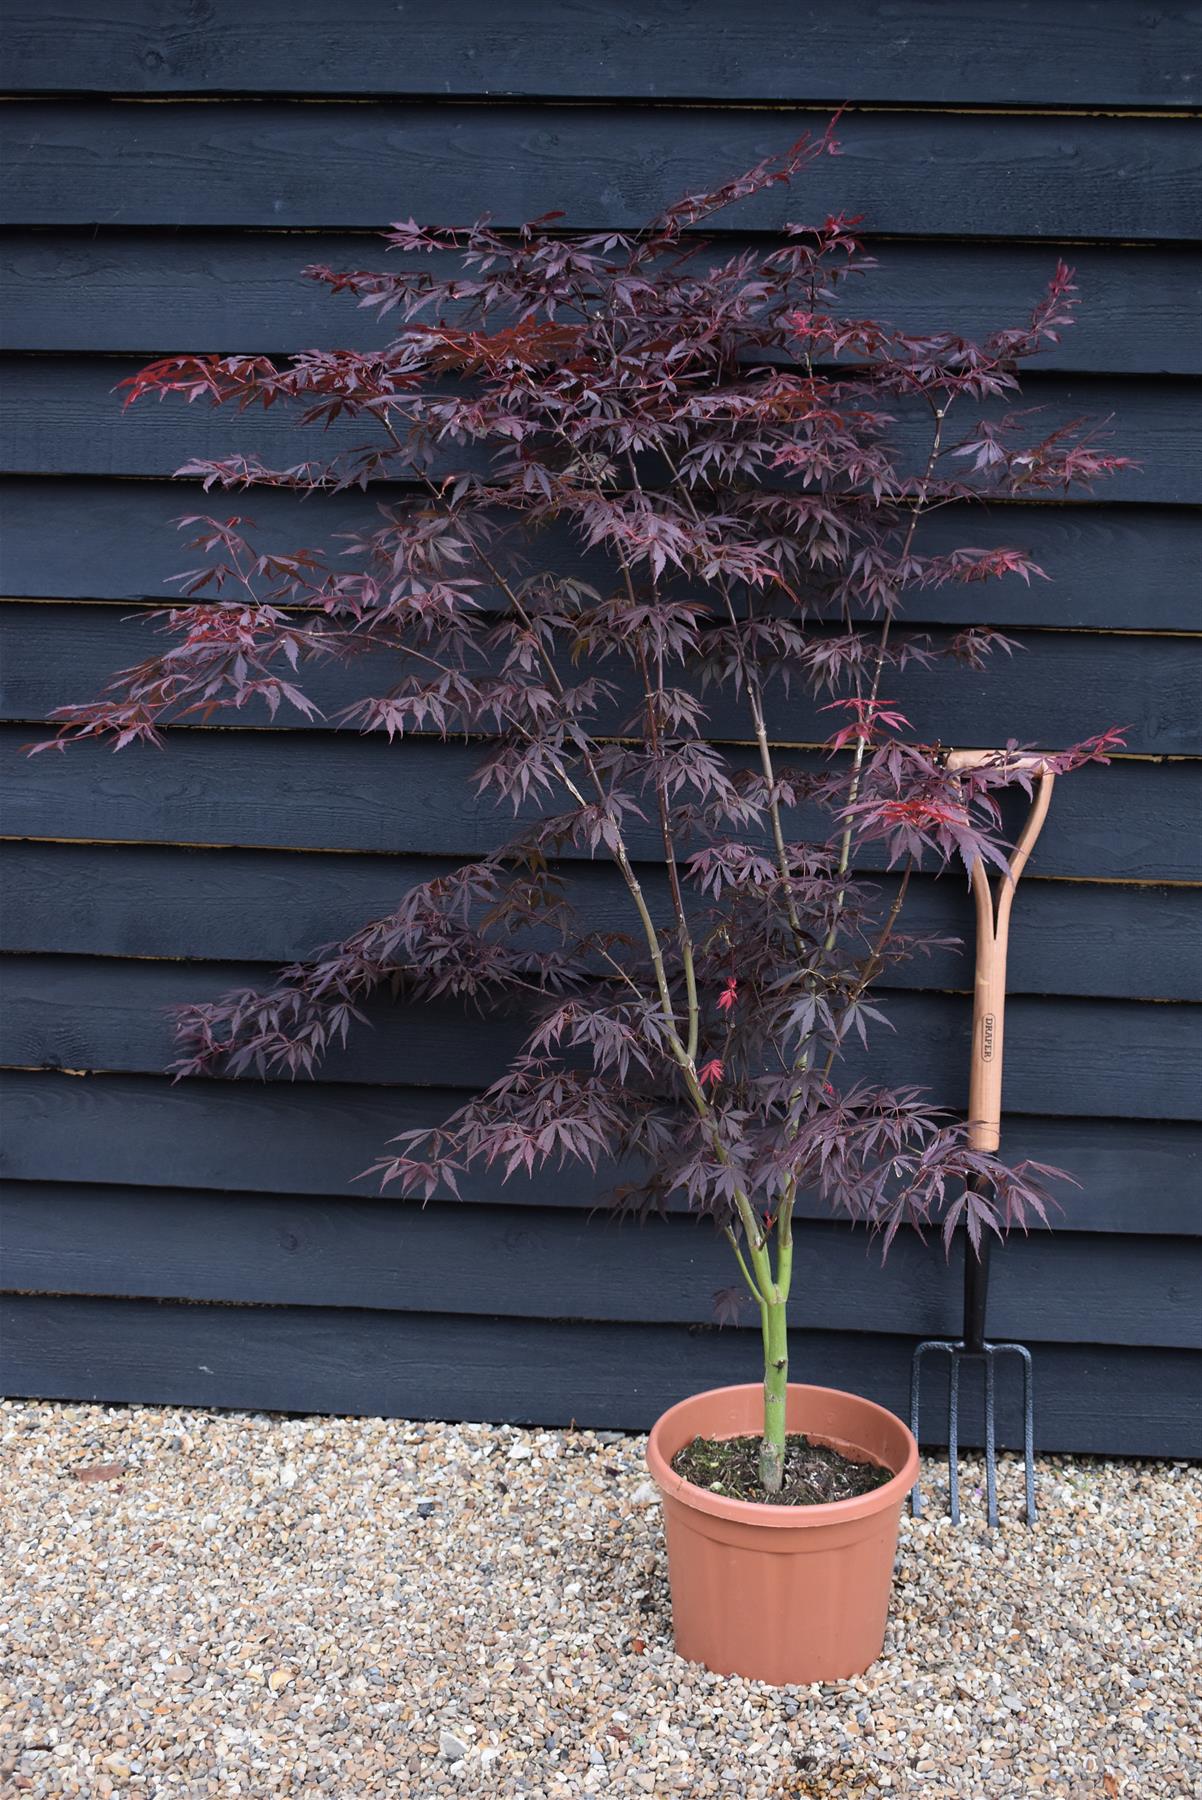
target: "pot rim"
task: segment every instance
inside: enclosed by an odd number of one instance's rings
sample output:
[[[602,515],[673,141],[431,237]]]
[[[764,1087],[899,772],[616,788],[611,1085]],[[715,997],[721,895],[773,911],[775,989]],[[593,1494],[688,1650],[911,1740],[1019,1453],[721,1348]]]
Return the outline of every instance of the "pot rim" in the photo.
[[[875,1414],[901,1432],[907,1447],[906,1460],[890,1481],[865,1494],[833,1502],[795,1506],[743,1500],[717,1494],[693,1484],[674,1471],[659,1445],[664,1428],[677,1414],[704,1398],[760,1390],[761,1383],[745,1383],[701,1391],[683,1399],[659,1416],[649,1435],[646,1454],[650,1472],[665,1499],[672,1498],[693,1509],[717,1517],[772,1528],[811,1528],[847,1522],[867,1517],[901,1502],[919,1474],[919,1448],[906,1423],[888,1409],[850,1391],[802,1383],[789,1383],[790,1390],[848,1400],[864,1413]]]

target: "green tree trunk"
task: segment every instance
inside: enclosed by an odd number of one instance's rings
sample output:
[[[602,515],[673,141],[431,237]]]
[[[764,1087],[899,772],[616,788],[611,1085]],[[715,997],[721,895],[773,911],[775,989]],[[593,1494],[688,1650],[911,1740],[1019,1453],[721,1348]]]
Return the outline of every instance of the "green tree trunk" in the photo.
[[[768,1494],[779,1493],[783,1482],[786,1427],[786,1398],[788,1379],[788,1355],[786,1305],[783,1299],[763,1304],[762,1315],[765,1361],[764,1384],[764,1426],[759,1463],[760,1482]]]

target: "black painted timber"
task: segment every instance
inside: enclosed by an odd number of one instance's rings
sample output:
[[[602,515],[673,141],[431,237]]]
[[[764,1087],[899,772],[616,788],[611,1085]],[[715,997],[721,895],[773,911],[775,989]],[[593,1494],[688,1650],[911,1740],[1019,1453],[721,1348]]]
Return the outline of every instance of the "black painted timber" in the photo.
[[[304,406],[278,406],[237,414],[202,401],[190,406],[177,397],[149,398],[128,409],[113,389],[140,367],[135,359],[62,356],[51,359],[13,358],[0,368],[0,439],[6,472],[27,475],[170,476],[191,457],[220,458],[234,450],[283,469],[309,457],[387,445],[385,436],[370,420],[347,418],[326,427],[304,429],[298,424]],[[1135,460],[1098,489],[1107,501],[1141,501],[1196,505],[1202,501],[1202,450],[1179,384],[1149,379],[1139,382],[1032,375],[1024,384],[1024,401],[1037,412],[1030,426],[1035,438],[1084,418],[1095,422],[1108,446]],[[890,403],[896,422],[887,433],[905,465],[920,471],[928,453],[932,427],[925,404]],[[999,419],[1014,407],[1010,400],[962,408],[962,427],[949,422],[950,444],[972,440],[978,418]],[[452,445],[434,457],[433,472],[472,467],[487,472],[491,462],[472,449]],[[211,496],[207,510],[220,510]]]
[[[698,1388],[757,1377],[758,1333],[672,1326],[494,1319],[325,1308],[175,1306],[159,1302],[15,1295],[0,1301],[0,1322],[12,1390],[49,1398],[81,1398],[307,1412],[356,1413],[645,1429],[664,1408]],[[1040,1382],[1036,1432],[1039,1447],[1118,1454],[1194,1455],[1198,1445],[1199,1403],[1192,1352],[1086,1343],[1071,1345],[1035,1343]],[[814,1382],[848,1387],[905,1412],[911,1342],[908,1337],[799,1331],[794,1336],[793,1366]],[[1009,1446],[1021,1441],[1016,1399],[1008,1382],[999,1398],[998,1433]],[[946,1430],[946,1404],[933,1381],[920,1436],[937,1444]],[[962,1442],[979,1441],[973,1407],[965,1395]]]
[[[920,737],[964,744],[982,734],[990,741],[1034,742],[1053,713],[1061,740],[1079,741],[1098,729],[1100,722],[1123,724],[1127,750],[1136,754],[1202,756],[1202,717],[1196,701],[1202,686],[1202,638],[1185,642],[1159,635],[1059,633],[1011,634],[1012,651],[998,652],[984,670],[972,670],[949,658],[952,631],[924,630],[931,654],[944,659],[926,667],[917,663],[891,677],[890,694]],[[113,671],[162,652],[165,643],[148,623],[114,607],[0,606],[0,719],[45,721],[57,705],[100,694]],[[352,664],[318,658],[290,677],[320,711],[318,726],[337,723],[339,712],[366,692],[387,693],[397,678],[397,660],[391,651],[359,655]],[[772,703],[774,733],[782,743],[819,743],[830,728],[824,698],[776,690]],[[738,696],[704,694],[708,736],[715,741],[747,741],[751,728],[746,705]],[[267,707],[217,707],[205,724],[286,729],[308,721],[286,702],[273,718]],[[598,730],[618,735],[639,704],[636,684],[619,668],[611,675],[615,701],[597,716]],[[562,676],[571,683],[573,666],[565,659]]]
[[[391,1009],[314,1083],[168,1080],[165,1004],[254,980],[388,908],[412,883],[499,844],[511,826],[466,785],[485,746],[420,739],[397,745],[249,717],[169,731],[166,752],[19,757],[58,702],[83,698],[156,644],[138,617],[195,558],[170,527],[181,512],[250,513],[262,548],[339,550],[338,533],[375,523],[374,497],[210,496],[165,478],[188,455],[252,447],[294,461],[303,442],[285,426],[168,403],[123,414],[111,386],[141,358],[186,350],[267,352],[386,341],[391,327],[302,277],[303,266],[396,267],[374,233],[401,216],[461,223],[487,210],[502,230],[555,206],[567,225],[633,225],[679,193],[780,148],[847,98],[842,157],[718,220],[716,256],[759,244],[786,219],[859,212],[879,267],[856,285],[855,310],[974,336],[1021,320],[1060,256],[1078,269],[1082,319],[1036,362],[1024,392],[1042,424],[1087,414],[1140,466],[1083,497],[936,515],[923,527],[929,551],[967,542],[1028,548],[1052,579],[924,595],[909,621],[936,636],[983,616],[1021,641],[1014,661],[940,684],[911,669],[898,692],[924,735],[1057,742],[1114,724],[1129,727],[1125,757],[1064,779],[1014,913],[1004,1150],[1072,1171],[1056,1221],[998,1255],[993,1323],[1035,1346],[1041,1445],[1116,1454],[1194,1455],[1200,1448],[1202,1133],[1197,1117],[1202,947],[1202,751],[1197,664],[1202,475],[1195,430],[1202,267],[1197,238],[1199,42],[1193,1],[849,0],[843,5],[605,0],[492,7],[470,0],[400,15],[389,0],[216,0],[200,11],[172,0],[7,0],[0,236],[6,420],[0,435],[0,834],[10,840],[0,934],[0,1282],[5,1288],[0,1390],[48,1396],[639,1426],[690,1389],[756,1374],[756,1332],[709,1327],[710,1291],[730,1278],[711,1230],[682,1216],[623,1225],[597,1203],[623,1170],[467,1177],[462,1204],[417,1205],[356,1178],[395,1133],[439,1120],[502,1062],[519,1020],[467,1024],[448,1008]],[[902,1407],[913,1336],[955,1328],[959,1270],[909,1239],[888,1260],[803,1195],[794,1367]],[[892,974],[869,1068],[962,1104],[971,964],[951,948]],[[608,866],[567,857],[562,871],[589,920],[620,926],[624,899]],[[963,883],[918,879],[910,922],[972,940]],[[811,766],[826,723],[794,700],[774,712],[783,758]],[[594,569],[564,531],[544,542],[549,567]],[[736,761],[750,756],[737,708],[711,721]],[[664,910],[651,836],[635,834],[648,894]],[[308,672],[330,710],[348,696],[329,672]],[[944,1404],[933,1383],[924,1436],[940,1439]],[[865,866],[886,906],[897,878]]]
[[[1074,1001],[1017,995],[1008,1003],[1005,1104],[1018,1112],[1188,1120],[1196,1106],[1196,1069],[1202,1058],[1202,1007],[1094,999]],[[0,1027],[0,1064],[16,1067],[70,1068],[133,1073],[163,1069],[173,1057],[168,1009],[228,992],[271,986],[272,968],[251,964],[204,965],[57,956],[7,959]],[[331,1050],[321,1067],[324,1082],[476,1088],[497,1079],[533,1026],[526,1009],[495,1010],[483,1031],[479,1019],[448,1000],[366,1005],[370,1028],[352,1034],[348,1046]],[[843,1065],[849,1078],[927,1086],[941,1105],[965,1106],[971,1008],[959,995],[893,993],[879,1002],[892,1028],[879,1027],[870,1039],[870,1054],[853,1044]]]
[[[1054,506],[1006,505],[966,513],[952,506],[930,518],[925,541],[932,553],[970,541],[981,546],[1016,545],[1033,554],[1049,581],[1002,580],[992,594],[988,621],[1001,628],[1042,627],[1196,631],[1202,621],[1196,573],[1202,561],[1202,518],[1194,508],[1120,505],[1102,499]],[[11,477],[0,479],[4,589],[12,597],[114,600],[177,597],[169,577],[197,563],[176,520],[197,507],[191,487],[165,481]],[[293,549],[300,543],[336,554],[340,533],[369,528],[378,518],[370,501],[355,493],[323,497],[317,504],[269,490],[253,495],[254,542],[264,549]],[[928,622],[965,623],[981,619],[979,590],[947,587],[922,599],[922,614]],[[577,555],[567,537],[548,533],[548,567],[566,566]],[[209,496],[209,512],[226,517],[234,499]]]
[[[176,1187],[361,1197],[372,1188],[358,1178],[392,1135],[440,1120],[463,1100],[462,1091],[426,1088],[418,1090],[333,1084],[185,1081],[174,1084],[162,1077],[11,1070],[0,1072],[6,1130],[0,1149],[0,1171],[16,1181],[161,1186],[166,1156]],[[1194,1121],[1025,1117],[1011,1113],[1006,1120],[1006,1154],[1071,1171],[1081,1187],[1059,1189],[1060,1212],[1052,1218],[1066,1229],[1153,1235],[1198,1236],[1198,1195],[1202,1172],[1202,1128]],[[606,1168],[595,1185],[574,1181],[552,1167],[527,1181],[502,1182],[499,1173],[472,1172],[461,1184],[465,1204],[541,1205],[591,1210],[622,1174]],[[808,1216],[826,1216],[826,1209],[812,1202]]]
[[[813,112],[776,108],[760,113],[720,107],[649,108],[397,104],[297,106],[278,102],[147,105],[83,100],[13,101],[0,114],[0,224],[70,226],[119,222],[124,226],[375,228],[400,217],[466,223],[488,210],[496,226],[513,226],[559,209],[564,228],[638,227],[674,197],[742,170],[823,123]],[[846,209],[849,195],[871,231],[910,236],[1069,238],[1152,242],[1195,238],[1202,135],[1177,118],[887,111],[858,113],[842,133],[843,154],[808,171],[802,204],[810,218]],[[798,195],[777,187],[751,198],[738,214],[739,230],[774,230],[798,216]]]
[[[728,1247],[710,1222],[680,1216],[639,1222],[554,1208],[409,1204],[366,1197],[357,1201],[38,1184],[13,1184],[7,1195],[4,1257],[7,1283],[14,1290],[279,1305],[333,1305],[401,1312],[444,1310],[472,1315],[710,1324],[712,1291],[727,1284]],[[1195,1238],[1056,1232],[1020,1237],[996,1256],[989,1297],[992,1334],[1074,1344],[1103,1314],[1112,1344],[1189,1348],[1195,1336],[1194,1298],[1202,1270],[1202,1244]],[[809,1274],[803,1321],[809,1329],[841,1330],[850,1316],[872,1317],[875,1330],[922,1336],[957,1333],[962,1245],[947,1260],[938,1241],[903,1236],[883,1261],[879,1248],[848,1224],[808,1218],[798,1229],[797,1252]]]
[[[720,95],[730,101],[789,100],[925,103],[1165,107],[1196,102],[1201,73],[1194,9],[1178,0],[1140,7],[1135,29],[1127,0],[1093,0],[1087,9],[1068,0],[956,0],[952,5],[901,8],[874,0],[844,0],[840,6],[770,0],[734,12],[723,0],[703,0],[684,13],[668,0],[570,1],[549,14],[543,0],[521,0],[500,10],[488,0],[447,0],[435,9],[398,11],[388,0],[343,0],[335,11],[323,0],[261,0],[254,8],[219,0],[199,14],[155,0],[127,0],[101,13],[87,0],[6,6],[7,86],[13,92],[239,93],[380,94],[670,99]]]
[[[23,841],[6,847],[5,905],[0,911],[0,952],[282,963],[299,959],[391,910],[410,887],[455,868],[455,858],[336,856],[289,852]],[[1008,966],[1009,992],[1202,1001],[1202,889],[1067,881],[1026,876]],[[966,987],[975,917],[965,883],[954,875],[913,877],[906,909],[911,929],[959,938],[959,947],[937,948],[881,979],[918,989]],[[628,923],[629,898],[615,870],[604,864],[573,864],[562,870],[573,903],[592,928],[621,929]],[[666,880],[646,863],[637,871],[654,917],[668,922]],[[896,890],[896,877],[878,875],[871,880],[877,910],[886,909]]]
[[[391,270],[405,264],[375,236],[358,233],[226,233],[202,229],[174,235],[102,225],[97,230],[0,232],[0,310],[8,350],[60,352],[67,345],[90,352],[144,354],[196,344],[215,352],[285,353],[306,350],[353,331],[357,343],[386,343],[396,325],[302,277],[307,265]],[[1202,304],[1202,255],[1188,248],[1085,244],[1068,248],[1082,300],[1076,324],[1039,354],[1038,369],[1114,374],[1187,375],[1202,373],[1202,347],[1195,323]],[[904,329],[929,330],[934,293],[942,326],[973,337],[1023,321],[1052,276],[1057,253],[1045,244],[887,240],[869,244],[880,265],[853,290],[858,308],[868,307]],[[438,253],[421,262],[431,273],[452,275],[452,260]],[[714,254],[756,248],[756,239],[733,239]]]
[[[181,728],[166,732],[166,752],[112,751],[90,743],[23,761],[20,748],[47,735],[44,727],[0,726],[0,814],[7,837],[408,854],[479,855],[496,849],[513,835],[514,820],[475,794],[469,783],[485,747],[418,738],[389,745],[377,735]],[[1039,844],[1032,872],[1071,879],[1197,883],[1202,881],[1202,846],[1197,829],[1202,773],[1198,760],[1126,761],[1084,767],[1056,788],[1054,822]],[[639,859],[655,856],[651,829],[636,825],[629,834],[630,850]],[[788,822],[798,838],[820,826],[818,815],[801,808]],[[818,753],[801,749],[782,758],[787,766],[814,768]],[[863,865],[870,868],[877,846],[864,846]],[[752,752],[731,749],[735,766]]]

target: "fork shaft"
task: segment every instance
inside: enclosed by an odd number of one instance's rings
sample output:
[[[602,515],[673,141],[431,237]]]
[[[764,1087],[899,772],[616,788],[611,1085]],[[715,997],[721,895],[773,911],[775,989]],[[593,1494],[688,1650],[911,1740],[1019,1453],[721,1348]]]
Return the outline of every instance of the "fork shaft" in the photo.
[[[966,1352],[980,1355],[984,1349],[992,1233],[986,1230],[982,1232],[976,1252],[965,1233],[963,1344]],[[968,1185],[975,1191],[980,1190],[979,1178],[974,1177]]]

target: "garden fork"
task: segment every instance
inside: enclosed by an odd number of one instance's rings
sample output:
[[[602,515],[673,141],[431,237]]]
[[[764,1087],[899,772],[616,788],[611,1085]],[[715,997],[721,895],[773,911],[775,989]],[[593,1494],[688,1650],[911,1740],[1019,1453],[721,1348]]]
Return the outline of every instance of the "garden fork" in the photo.
[[[1006,962],[1010,915],[1016,887],[1048,813],[1054,780],[1053,773],[1038,756],[1018,756],[1010,766],[1039,775],[1033,802],[995,897],[983,862],[978,860],[971,871],[977,932],[969,1107],[968,1144],[975,1150],[996,1151],[1000,1140]],[[976,1255],[965,1240],[963,1336],[958,1340],[924,1340],[913,1352],[911,1375],[911,1430],[918,1438],[921,1365],[927,1353],[940,1352],[949,1357],[949,1407],[948,1420],[950,1513],[953,1524],[960,1522],[958,1458],[960,1369],[967,1359],[984,1362],[984,1422],[988,1524],[997,1526],[994,1360],[1005,1353],[1015,1355],[1022,1364],[1026,1515],[1028,1525],[1035,1520],[1033,1373],[1030,1351],[1019,1343],[990,1343],[984,1335],[992,1234],[983,1231]],[[996,751],[955,751],[946,758],[949,771],[966,771],[987,765],[1004,754]],[[923,1504],[918,1480],[911,1491],[911,1515],[920,1517]]]

